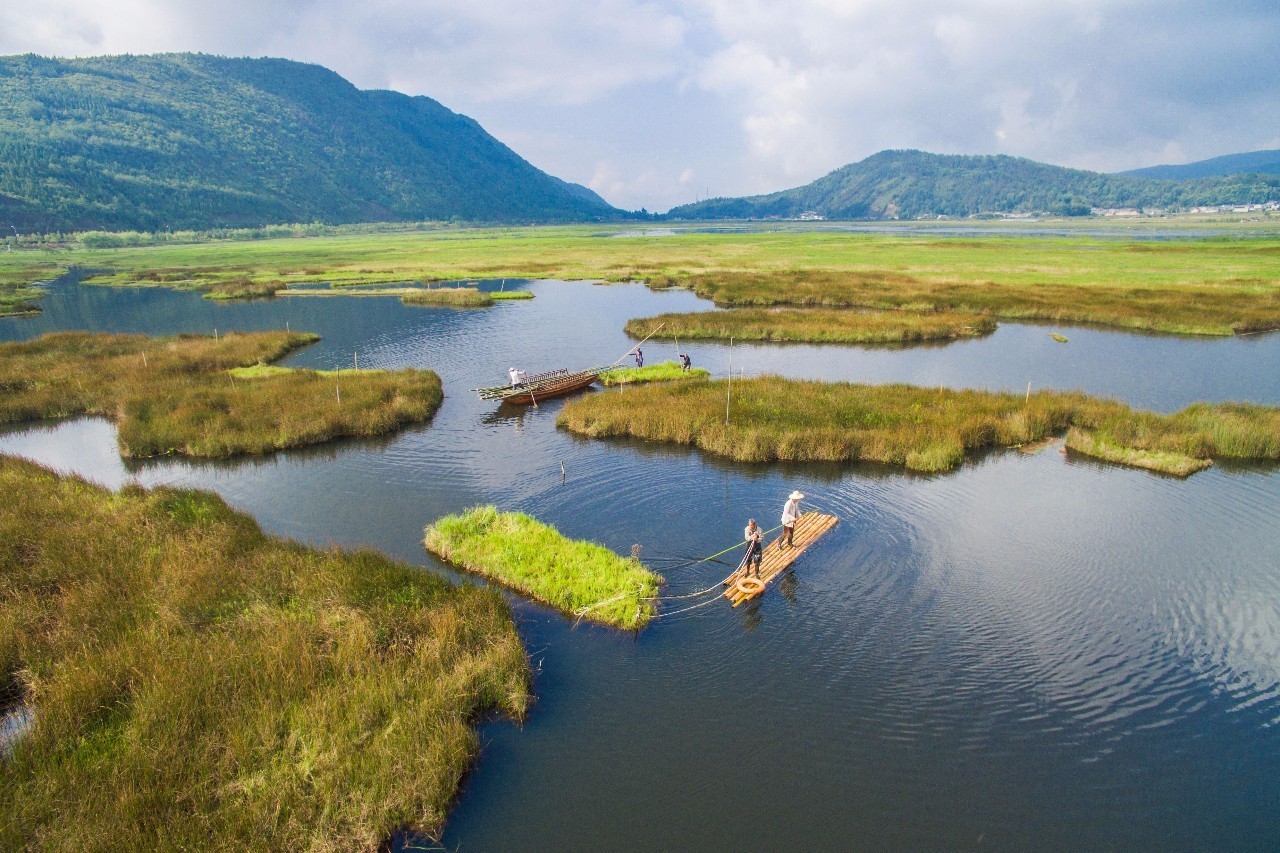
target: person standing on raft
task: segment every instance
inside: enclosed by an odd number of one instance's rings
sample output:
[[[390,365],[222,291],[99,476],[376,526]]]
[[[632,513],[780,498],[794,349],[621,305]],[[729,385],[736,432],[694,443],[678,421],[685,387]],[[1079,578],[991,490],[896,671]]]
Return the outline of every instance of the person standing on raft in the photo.
[[[744,539],[747,544],[747,550],[744,558],[745,576],[750,576],[754,574],[758,579],[762,556],[762,546],[763,534],[757,525],[756,520],[752,517],[744,530]]]
[[[799,501],[804,499],[805,495],[798,491],[793,491],[784,506],[781,518],[783,530],[779,538],[779,547],[786,547],[793,546],[793,537],[795,526],[801,515],[801,511],[799,507]]]

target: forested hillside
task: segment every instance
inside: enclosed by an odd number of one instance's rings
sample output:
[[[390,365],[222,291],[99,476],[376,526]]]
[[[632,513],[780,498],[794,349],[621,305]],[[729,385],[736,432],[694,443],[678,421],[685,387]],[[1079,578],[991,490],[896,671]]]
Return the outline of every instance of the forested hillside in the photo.
[[[1280,174],[1280,150],[1262,150],[1226,155],[1180,165],[1161,165],[1131,170],[1119,174],[1129,176],[1181,180],[1217,176],[1249,174]]]
[[[1236,175],[1184,181],[1157,180],[1071,169],[1003,155],[976,156],[940,155],[917,151],[885,151],[836,170],[806,186],[765,195],[737,198],[720,198],[674,208],[668,216],[685,219],[791,217],[810,212],[834,219],[914,218],[921,216],[961,216],[999,212],[1042,212],[1070,215],[1087,215],[1091,208],[1155,207],[1168,208],[1280,200],[1280,175]]]
[[[51,59],[31,55],[0,57],[0,220],[25,230],[208,228],[286,222],[330,222],[447,219],[503,222],[584,221],[620,214],[592,192],[539,171],[464,115],[454,113],[432,99],[385,91],[362,91],[323,67],[276,59],[237,59],[190,54]]]

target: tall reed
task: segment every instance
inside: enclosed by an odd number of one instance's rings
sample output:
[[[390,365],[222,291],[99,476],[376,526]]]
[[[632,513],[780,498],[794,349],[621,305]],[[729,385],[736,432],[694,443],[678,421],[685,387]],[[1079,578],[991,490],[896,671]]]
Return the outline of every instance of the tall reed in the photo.
[[[281,332],[229,333],[217,338],[181,335],[170,339],[72,332],[52,334],[24,343],[0,344],[0,421],[0,423],[83,414],[99,414],[118,420],[122,455],[140,457],[172,453],[204,457],[219,457],[309,445],[344,436],[375,436],[432,418],[443,397],[439,376],[429,371],[344,371],[334,376],[308,370],[277,371],[249,381],[239,381],[227,371],[273,361],[319,338],[313,335]]]
[[[491,709],[520,719],[528,706],[530,677],[525,654],[502,596],[483,588],[451,585],[434,575],[369,551],[318,550],[265,536],[252,520],[204,491],[128,487],[119,494],[9,458],[0,458],[0,491],[23,499],[0,503],[0,655],[6,697],[32,706],[36,722],[0,772],[0,848],[78,850],[376,849],[400,826],[436,833],[479,744],[471,721]]]

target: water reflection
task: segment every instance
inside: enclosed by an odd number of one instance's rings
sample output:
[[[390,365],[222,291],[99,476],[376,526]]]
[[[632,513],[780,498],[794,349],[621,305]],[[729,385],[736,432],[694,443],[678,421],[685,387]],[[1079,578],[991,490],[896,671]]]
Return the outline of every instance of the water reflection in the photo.
[[[531,283],[537,299],[467,313],[403,307],[395,298],[313,299],[218,308],[189,294],[79,288],[63,283],[38,319],[0,322],[0,334],[14,339],[63,325],[154,332],[290,327],[319,331],[325,340],[289,360],[308,367],[417,365],[441,372],[447,396],[433,423],[387,438],[229,463],[121,462],[110,423],[91,418],[4,431],[0,447],[106,483],[181,484],[214,489],[275,532],[313,543],[367,544],[450,575],[420,548],[425,523],[481,501],[527,512],[625,554],[635,542],[656,565],[715,553],[735,541],[747,516],[773,527],[785,494],[798,487],[842,522],[767,595],[736,610],[721,602],[660,620],[637,637],[570,622],[538,605],[511,598],[537,672],[537,703],[526,725],[485,724],[485,752],[445,830],[449,848],[912,848],[1266,847],[1280,832],[1280,787],[1280,754],[1272,730],[1280,714],[1280,536],[1280,475],[1274,465],[1219,465],[1183,481],[1046,452],[988,452],[944,476],[916,476],[886,466],[740,465],[656,442],[586,440],[555,429],[560,401],[516,411],[483,404],[467,389],[500,382],[509,363],[553,367],[595,364],[630,347],[621,325],[630,316],[707,307],[689,294],[572,283]],[[1053,343],[1040,327],[1003,325],[992,337],[931,350],[882,351],[825,347],[734,347],[734,365],[797,376],[1005,388],[1078,387],[1167,411],[1198,398],[1280,402],[1280,336],[1204,341],[1073,330],[1070,345]],[[668,572],[675,595],[706,588],[729,573],[725,562],[707,561]],[[694,361],[724,373],[728,347],[697,345]]]

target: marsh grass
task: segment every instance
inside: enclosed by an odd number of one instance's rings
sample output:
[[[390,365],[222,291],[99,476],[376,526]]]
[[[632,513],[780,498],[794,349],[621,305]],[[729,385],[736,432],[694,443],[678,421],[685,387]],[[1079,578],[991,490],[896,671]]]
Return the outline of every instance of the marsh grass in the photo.
[[[425,529],[425,549],[460,567],[493,580],[562,611],[592,621],[624,629],[644,627],[656,609],[653,600],[663,579],[643,567],[638,560],[625,558],[595,543],[568,539],[552,527],[521,513],[499,512],[492,506],[478,506],[458,515],[445,516]]]
[[[688,371],[682,371],[680,364],[674,361],[667,361],[639,368],[616,368],[601,374],[599,378],[603,385],[610,386],[626,385],[639,383],[660,382],[707,378],[710,374],[706,369],[692,368]]]
[[[990,317],[939,312],[883,311],[847,309],[736,308],[726,311],[663,314],[655,317],[628,320],[625,331],[633,337],[643,339],[656,331],[654,337],[664,339],[765,341],[786,342],[874,344],[895,344],[977,337],[994,332],[997,323]]]
[[[204,298],[213,300],[224,301],[271,298],[281,291],[287,288],[285,282],[277,280],[256,282],[244,275],[234,280],[223,283],[212,284],[204,294]]]
[[[208,492],[128,487],[118,494],[11,458],[0,458],[0,491],[23,499],[4,502],[0,514],[0,643],[6,700],[30,702],[36,722],[0,772],[0,846],[4,849],[112,850],[375,849],[401,826],[436,832],[479,743],[470,723],[489,710],[521,719],[529,703],[529,666],[506,605],[495,591],[450,585],[436,576],[369,551],[318,550],[265,536],[251,519]]]
[[[777,225],[736,233],[686,231],[659,238],[618,235],[625,227],[438,228],[429,231],[377,234],[346,233],[304,238],[223,241],[64,252],[57,263],[115,270],[92,281],[120,285],[156,285],[196,288],[246,275],[256,281],[329,282],[337,286],[506,277],[646,281],[655,286],[690,286],[722,303],[740,306],[852,307],[974,313],[1010,319],[1098,323],[1133,329],[1221,335],[1280,326],[1280,242],[1270,233],[1238,224],[1212,226],[1221,237],[1151,241],[1133,241],[1125,231],[1092,219],[1082,226],[1110,231],[1109,236],[943,235],[923,230],[914,234],[848,234]],[[43,253],[17,252],[0,257],[0,276],[7,269],[49,261]]]
[[[1224,335],[1280,329],[1280,291],[1274,280],[1237,283],[1233,285],[1187,282],[1161,287],[1129,286],[1098,282],[1085,285],[1048,282],[1030,285],[994,281],[963,281],[923,277],[903,272],[838,272],[823,270],[795,270],[770,272],[722,272],[690,276],[690,283],[697,294],[726,307],[769,306],[812,306],[980,314],[1004,319],[1103,324],[1138,330],[1185,334]]]
[[[403,304],[411,306],[487,307],[496,303],[492,295],[470,287],[446,287],[442,288],[426,288],[404,293],[401,297]]]
[[[515,290],[511,291],[491,291],[486,294],[495,301],[518,301],[532,299],[534,298],[534,292],[526,290]]]
[[[0,423],[95,413],[117,420],[121,454],[137,458],[172,453],[201,457],[220,457],[314,444],[345,436],[376,436],[431,418],[443,398],[439,377],[429,371],[342,371],[331,375],[309,370],[268,370],[252,381],[238,381],[228,370],[268,363],[319,339],[314,335],[278,332],[224,335],[218,339],[194,336],[168,338],[71,332],[46,335],[30,342],[0,344],[0,419]]]
[[[49,279],[59,274],[59,268],[55,265],[23,258],[21,265],[15,266],[0,263],[0,316],[21,316],[31,314],[37,314],[42,311],[36,301],[43,296],[43,291],[33,285],[40,281]],[[10,264],[15,263],[10,260],[14,253],[22,257],[26,252],[0,254]]]
[[[1072,392],[1040,391],[1029,395],[970,390],[928,389],[898,384],[877,386],[762,377],[734,382],[729,426],[725,424],[726,387],[723,380],[640,387],[626,394],[596,394],[573,400],[562,409],[558,423],[571,431],[594,437],[629,436],[695,446],[709,453],[742,461],[874,461],[926,472],[946,471],[960,464],[968,453],[986,447],[1015,447],[1077,428],[1078,434],[1094,437],[1103,445],[1207,459],[1217,456],[1256,459],[1280,459],[1280,409],[1242,404],[1196,405],[1173,415],[1136,412],[1121,403]],[[1085,442],[1076,440],[1075,449],[1089,453]]]

